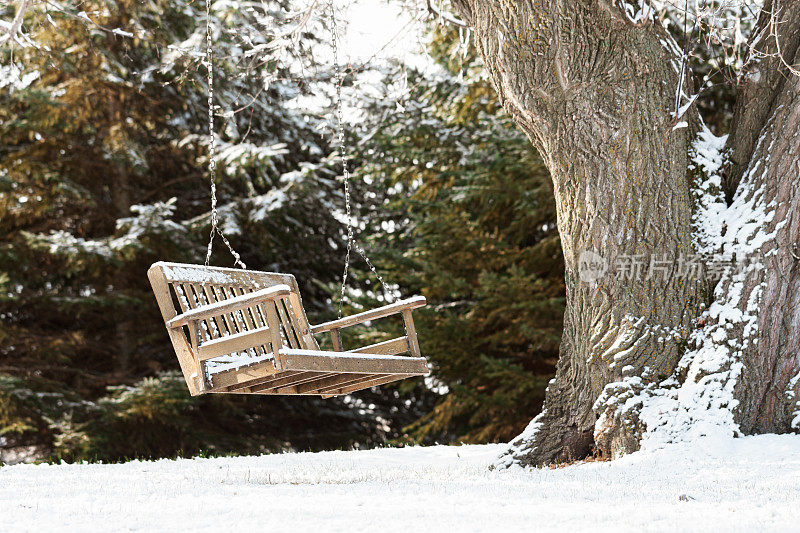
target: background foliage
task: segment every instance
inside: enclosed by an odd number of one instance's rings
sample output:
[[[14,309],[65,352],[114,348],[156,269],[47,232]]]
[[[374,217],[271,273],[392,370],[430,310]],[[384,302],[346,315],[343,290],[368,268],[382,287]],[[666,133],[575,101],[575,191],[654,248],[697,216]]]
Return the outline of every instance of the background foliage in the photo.
[[[128,458],[370,446],[392,442],[481,442],[513,438],[538,410],[557,355],[563,305],[562,265],[549,178],[537,154],[499,109],[472,50],[460,48],[457,36],[431,28],[430,52],[436,64],[424,73],[399,64],[377,65],[380,77],[370,96],[361,94],[362,114],[351,133],[355,147],[354,201],[360,221],[359,236],[391,283],[390,292],[426,294],[431,304],[419,323],[423,351],[432,358],[432,376],[342,399],[187,396],[144,273],[153,260],[202,261],[209,225],[206,123],[208,111],[202,53],[206,17],[195,1],[89,1],[83,3],[84,16],[51,12],[51,23],[31,22],[25,29],[38,46],[0,48],[0,461],[51,459],[119,461]],[[223,227],[250,268],[291,272],[297,277],[312,322],[333,317],[343,254],[342,194],[325,114],[304,103],[330,94],[330,72],[312,59],[324,49],[327,29],[317,20],[292,38],[291,54],[275,62],[257,52],[274,44],[276,21],[286,14],[289,2],[271,1],[264,12],[237,8],[234,2],[216,3],[213,18],[217,80],[215,86],[220,144],[219,192]],[[356,260],[347,311],[386,301],[369,270]],[[381,340],[378,329],[353,331],[345,343]],[[230,264],[230,257],[218,248],[214,264]]]
[[[384,191],[383,206],[375,223],[385,266],[407,291],[424,293],[433,305],[421,313],[422,347],[434,365],[432,388],[442,393],[434,409],[410,426],[411,435],[420,440],[481,442],[507,440],[517,435],[540,409],[547,381],[552,376],[558,353],[564,306],[563,260],[556,227],[554,199],[549,176],[537,153],[501,109],[476,57],[475,50],[463,44],[454,31],[433,27],[429,51],[437,67],[431,72],[419,72],[399,64],[387,70],[387,80],[400,80],[409,87],[398,102],[390,85],[369,105],[361,142],[364,164],[358,174]]]

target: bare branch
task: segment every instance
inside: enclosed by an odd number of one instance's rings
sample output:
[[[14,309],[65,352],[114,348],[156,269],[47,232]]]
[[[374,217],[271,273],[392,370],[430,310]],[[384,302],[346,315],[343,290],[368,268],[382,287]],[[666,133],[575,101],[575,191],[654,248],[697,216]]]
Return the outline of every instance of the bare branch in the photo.
[[[433,15],[450,24],[463,28],[468,28],[469,26],[467,23],[457,18],[451,14],[444,12],[433,4],[433,0],[427,0],[427,8],[429,12]]]
[[[778,26],[784,21],[777,21],[777,13],[779,9],[777,2],[775,8],[770,11],[770,21],[769,26],[770,36],[774,38],[776,50],[776,54],[783,66],[793,74],[800,76],[800,71],[788,62],[784,56],[780,40],[779,30]]]
[[[5,34],[0,35],[0,46],[9,40],[16,41],[16,36],[20,29],[24,18],[25,13],[34,0],[21,0],[17,11],[11,25],[6,30]]]
[[[314,11],[318,4],[318,0],[314,0],[310,6],[306,10],[302,11],[295,26],[276,35],[271,42],[267,43],[267,49],[274,50],[281,48],[285,40],[292,40],[297,39],[302,31],[308,23]]]

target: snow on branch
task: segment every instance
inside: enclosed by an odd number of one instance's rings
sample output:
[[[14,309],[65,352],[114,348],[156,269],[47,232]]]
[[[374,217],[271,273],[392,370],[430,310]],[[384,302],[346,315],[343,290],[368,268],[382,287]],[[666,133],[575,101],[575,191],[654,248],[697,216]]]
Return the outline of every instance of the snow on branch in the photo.
[[[25,13],[34,0],[21,0],[14,18],[9,25],[4,21],[0,21],[0,30],[5,30],[0,36],[0,45],[4,44],[9,41],[16,42],[21,45],[23,44],[17,40],[17,35],[21,28]]]
[[[430,13],[441,20],[450,24],[463,28],[468,28],[469,26],[467,23],[459,19],[453,15],[449,13],[442,11],[439,7],[434,5],[434,0],[427,0],[427,8]]]
[[[120,37],[136,37],[133,33],[120,28],[112,28],[101,25],[90,17],[86,12],[73,7],[69,7],[59,2],[48,0],[20,0],[14,19],[10,23],[0,19],[0,46],[10,43],[15,43],[21,47],[32,46],[38,48],[38,44],[30,39],[25,33],[22,28],[25,15],[29,12],[34,13],[34,6],[40,3],[43,8],[45,20],[54,27],[59,28],[55,21],[51,16],[51,13],[56,13],[64,17],[76,19],[98,30]]]

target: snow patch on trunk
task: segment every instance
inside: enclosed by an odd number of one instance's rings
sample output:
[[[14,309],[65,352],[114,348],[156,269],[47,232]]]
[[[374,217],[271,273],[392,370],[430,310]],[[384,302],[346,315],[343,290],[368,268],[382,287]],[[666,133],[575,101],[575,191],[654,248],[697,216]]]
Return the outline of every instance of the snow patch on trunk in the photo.
[[[543,410],[540,414],[535,417],[528,425],[521,434],[517,436],[498,458],[494,466],[496,467],[507,468],[513,465],[518,457],[530,451],[530,446],[543,426],[543,422],[547,410]]]
[[[795,404],[796,408],[792,413],[792,417],[791,426],[793,429],[800,430],[800,398],[796,398],[796,395],[794,391],[800,383],[800,373],[798,373],[788,384],[786,393],[789,398],[797,400]]]
[[[715,288],[713,302],[699,319],[699,327],[690,337],[689,348],[680,361],[674,374],[660,383],[644,384],[638,376],[626,377],[620,382],[609,384],[596,404],[598,408],[617,401],[617,409],[628,412],[642,427],[641,448],[658,449],[669,443],[695,440],[702,436],[728,437],[739,435],[740,430],[732,414],[738,403],[734,396],[734,389],[743,368],[741,361],[743,351],[756,342],[758,311],[764,283],[745,294],[746,282],[750,274],[764,268],[760,253],[775,237],[775,231],[767,232],[763,230],[773,218],[775,205],[766,203],[762,188],[756,188],[758,172],[763,172],[764,166],[756,162],[744,177],[732,204],[728,207],[723,199],[720,169],[724,166],[726,136],[716,137],[705,126],[693,144],[691,154],[693,165],[690,169],[698,171],[702,176],[696,187],[698,211],[695,217],[697,251],[706,258],[722,255],[737,258],[738,269],[725,271]]]

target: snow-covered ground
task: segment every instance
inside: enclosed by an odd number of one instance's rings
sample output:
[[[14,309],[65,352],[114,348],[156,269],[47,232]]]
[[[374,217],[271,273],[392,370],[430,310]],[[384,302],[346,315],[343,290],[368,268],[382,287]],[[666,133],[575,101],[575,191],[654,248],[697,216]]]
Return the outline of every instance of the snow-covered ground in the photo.
[[[624,457],[612,462],[591,462],[557,469],[489,471],[500,449],[500,445],[393,449],[129,463],[117,465],[19,465],[0,468],[0,531],[67,531],[156,530],[209,531],[235,530],[336,532],[341,531],[604,531],[800,531],[800,435],[764,436],[725,440],[707,440]]]

